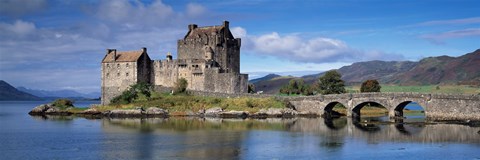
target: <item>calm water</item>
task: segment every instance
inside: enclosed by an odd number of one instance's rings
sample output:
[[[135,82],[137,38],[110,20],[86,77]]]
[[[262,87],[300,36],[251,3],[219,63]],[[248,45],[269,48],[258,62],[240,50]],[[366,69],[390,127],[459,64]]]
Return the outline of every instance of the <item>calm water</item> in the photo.
[[[148,119],[102,119],[90,120],[82,118],[64,117],[31,117],[27,113],[31,108],[45,102],[0,102],[0,159],[480,159],[480,127],[471,127],[463,125],[443,124],[430,125],[414,124],[407,125],[393,124],[378,125],[353,123],[350,119],[345,118],[328,121],[320,118],[314,119],[299,118],[295,119],[237,120],[204,119],[192,118]],[[99,102],[82,102],[75,105],[86,106],[90,104]],[[376,118],[380,120],[385,118]]]

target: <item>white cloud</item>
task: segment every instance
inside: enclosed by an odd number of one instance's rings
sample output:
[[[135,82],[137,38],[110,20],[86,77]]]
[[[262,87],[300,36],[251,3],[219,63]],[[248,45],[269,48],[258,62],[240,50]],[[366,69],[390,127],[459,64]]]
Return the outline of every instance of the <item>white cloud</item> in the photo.
[[[13,24],[5,23],[0,23],[0,31],[4,34],[8,34],[13,33],[14,35],[12,36],[23,36],[28,34],[34,32],[36,28],[34,23],[33,25],[33,23],[20,20],[16,20]]]
[[[232,31],[234,35],[243,38],[242,43],[245,49],[250,50],[257,54],[273,56],[279,58],[297,62],[320,63],[343,62],[363,61],[370,60],[390,60],[394,59],[396,60],[404,58],[401,55],[389,54],[377,51],[363,51],[349,47],[346,43],[340,40],[331,38],[322,37],[304,38],[297,34],[287,35],[283,36],[276,32],[260,35],[249,35],[245,29],[240,27],[233,27]]]
[[[415,26],[424,26],[441,25],[458,25],[473,24],[480,23],[480,17],[472,17],[470,18],[455,19],[443,20],[429,21],[420,23]]]
[[[230,29],[230,30],[232,33],[234,37],[239,38],[245,38],[247,34],[246,30],[244,28],[240,27],[233,27],[231,28]]]
[[[205,13],[206,12],[206,8],[199,4],[193,3],[189,3],[188,5],[187,3],[186,12],[187,16],[192,17],[197,17]]]
[[[480,37],[480,28],[467,28],[469,29],[456,30],[438,33],[430,34],[425,34],[420,36],[420,38],[426,39],[433,43],[438,44],[443,44],[445,40],[449,39],[467,37]]]

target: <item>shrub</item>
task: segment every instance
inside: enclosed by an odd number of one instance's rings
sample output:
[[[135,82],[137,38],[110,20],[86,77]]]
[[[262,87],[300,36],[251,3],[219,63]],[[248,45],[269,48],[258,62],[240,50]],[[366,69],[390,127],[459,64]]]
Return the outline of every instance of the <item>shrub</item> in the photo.
[[[139,95],[141,95],[145,96],[147,100],[150,98],[152,89],[151,85],[143,82],[141,82],[136,84],[129,86],[131,87],[127,90],[123,91],[121,95],[114,97],[111,101],[111,103],[116,104],[128,104],[133,102],[138,99]]]
[[[53,103],[52,101],[52,105],[57,107],[65,109],[66,108],[70,107],[74,107],[73,103],[75,103],[72,100],[68,99],[56,99]]]
[[[376,80],[366,80],[366,81],[362,83],[360,90],[360,92],[380,92],[381,87],[378,81]]]
[[[303,79],[291,79],[287,85],[282,86],[279,92],[282,94],[286,94],[291,95],[289,94],[300,95],[300,94],[307,95],[313,95],[313,91],[311,86],[307,84],[305,84]]]
[[[183,93],[185,93],[186,89],[188,85],[188,83],[186,79],[184,78],[180,78],[180,80],[179,78],[175,84],[174,90],[174,94]]]
[[[255,93],[256,92],[255,87],[255,85],[253,84],[248,84],[248,93]]]

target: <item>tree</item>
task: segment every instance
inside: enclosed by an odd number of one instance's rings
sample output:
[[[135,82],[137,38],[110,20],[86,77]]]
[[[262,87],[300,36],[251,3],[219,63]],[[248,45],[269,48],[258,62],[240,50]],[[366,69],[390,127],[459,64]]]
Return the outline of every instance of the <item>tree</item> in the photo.
[[[174,94],[183,93],[185,92],[188,85],[188,83],[186,79],[184,78],[180,78],[180,80],[179,78],[175,84],[175,86],[173,92]]]
[[[376,80],[367,80],[363,82],[360,89],[360,92],[380,92],[381,87],[378,81]]]
[[[133,102],[138,98],[140,94],[144,95],[147,99],[147,101],[150,97],[152,89],[151,85],[147,83],[141,82],[140,82],[130,86],[130,88],[122,92],[122,94],[113,98],[111,101],[111,103],[116,104],[127,104]]]
[[[318,85],[317,85],[319,93],[324,94],[336,94],[345,93],[346,91],[344,87],[344,82],[341,78],[341,74],[339,73],[335,70],[332,70],[327,72],[322,76],[320,77],[318,81]]]
[[[250,83],[249,85],[248,83],[248,93],[255,93],[256,92],[255,85]]]
[[[313,95],[313,91],[311,86],[305,83],[303,79],[291,79],[288,84],[285,85],[280,88],[280,93],[291,95],[289,94],[294,94],[301,95],[299,94],[308,95]]]

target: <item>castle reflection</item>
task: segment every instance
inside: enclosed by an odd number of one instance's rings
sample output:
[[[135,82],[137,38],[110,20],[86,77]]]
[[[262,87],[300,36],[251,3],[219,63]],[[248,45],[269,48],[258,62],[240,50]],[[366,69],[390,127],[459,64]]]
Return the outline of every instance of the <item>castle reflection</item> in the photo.
[[[174,159],[180,157],[186,158],[215,159],[222,159],[226,157],[230,159],[239,159],[250,158],[245,156],[269,146],[262,146],[258,144],[268,144],[267,140],[287,144],[289,149],[304,149],[305,142],[297,141],[293,143],[284,142],[292,138],[300,138],[306,134],[316,138],[311,143],[318,143],[316,147],[325,148],[332,152],[340,150],[344,145],[347,138],[352,138],[369,143],[390,142],[405,142],[428,143],[441,142],[464,143],[480,144],[480,137],[477,133],[479,128],[453,124],[433,124],[429,125],[421,123],[384,123],[381,118],[355,121],[350,118],[327,119],[319,118],[268,119],[220,119],[186,118],[174,118],[162,119],[150,118],[148,119],[102,119],[102,128],[105,137],[104,148],[104,158],[147,159],[153,159],[161,157]],[[116,145],[114,150],[111,145]]]

